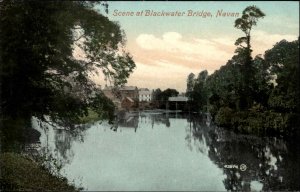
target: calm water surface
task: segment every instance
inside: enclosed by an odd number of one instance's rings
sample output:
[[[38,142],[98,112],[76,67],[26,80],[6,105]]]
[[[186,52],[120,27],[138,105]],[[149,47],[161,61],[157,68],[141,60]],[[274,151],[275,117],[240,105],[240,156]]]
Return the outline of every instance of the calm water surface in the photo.
[[[169,190],[173,191],[178,190],[185,191],[189,190],[202,191],[251,190],[293,190],[298,189],[299,167],[295,158],[295,153],[292,147],[282,140],[271,138],[262,139],[251,136],[239,135],[211,125],[209,115],[193,116],[187,114],[171,113],[140,112],[138,113],[128,113],[123,115],[114,127],[105,123],[96,123],[90,126],[71,132],[61,129],[50,127],[46,129],[34,120],[34,126],[43,134],[40,138],[41,146],[40,151],[46,155],[52,157],[52,161],[61,166],[60,173],[77,186],[82,187],[86,190],[139,190]]]

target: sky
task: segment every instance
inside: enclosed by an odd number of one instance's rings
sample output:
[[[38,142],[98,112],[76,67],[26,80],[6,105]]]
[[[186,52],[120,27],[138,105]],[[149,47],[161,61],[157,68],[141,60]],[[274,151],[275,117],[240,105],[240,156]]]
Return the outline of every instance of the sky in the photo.
[[[262,10],[266,16],[258,21],[258,23],[251,32],[252,40],[253,55],[262,54],[267,50],[272,48],[275,43],[283,39],[290,41],[296,40],[299,35],[299,2],[287,1],[239,1],[235,2],[231,1],[224,1],[220,2],[212,1],[178,1],[174,2],[166,1],[155,2],[135,1],[122,2],[120,1],[112,2],[108,1],[109,7],[109,13],[105,14],[99,7],[99,11],[111,20],[119,23],[121,27],[125,32],[127,40],[126,48],[133,57],[136,64],[134,71],[129,77],[127,85],[153,89],[159,88],[162,90],[169,88],[177,89],[180,92],[185,92],[187,76],[191,73],[198,75],[202,70],[206,70],[211,74],[227,62],[234,55],[234,51],[236,47],[234,44],[236,39],[245,35],[238,29],[234,28],[234,23],[236,19],[242,15],[242,12],[247,6],[254,5]],[[178,12],[182,14],[181,16],[146,16],[146,10],[157,12]],[[224,13],[233,13],[234,16],[216,17],[217,13],[222,11]],[[100,77],[94,80],[101,85],[106,85]],[[133,12],[126,16],[122,16],[120,12]],[[190,17],[189,14],[196,14]],[[204,17],[205,14],[209,16]]]

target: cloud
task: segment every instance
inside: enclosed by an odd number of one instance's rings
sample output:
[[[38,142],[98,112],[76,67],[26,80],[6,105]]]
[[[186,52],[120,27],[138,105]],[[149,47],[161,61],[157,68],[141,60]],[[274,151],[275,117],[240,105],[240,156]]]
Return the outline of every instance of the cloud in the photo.
[[[298,39],[297,35],[285,34],[284,35],[280,34],[274,34],[268,33],[264,31],[258,30],[254,30],[252,33],[252,40],[253,54],[254,56],[258,54],[264,54],[265,51],[272,48],[276,43],[284,39],[288,41],[293,41]]]
[[[211,56],[212,52],[218,53],[218,54],[223,56],[228,54],[227,52],[217,47],[217,42],[205,39],[201,39],[195,38],[191,40],[183,40],[182,35],[176,32],[168,32],[163,34],[162,38],[155,37],[154,35],[150,34],[142,34],[137,37],[136,42],[141,48],[148,50],[158,50],[165,51],[173,53],[179,53],[189,55],[198,55],[198,57],[203,57],[207,58],[207,57]]]
[[[208,70],[217,70],[221,65],[225,65],[228,60],[235,54],[234,51],[237,47],[233,44],[238,37],[227,36],[208,39],[196,38],[185,39],[180,33],[174,32],[165,32],[160,38],[152,34],[140,34],[136,39],[136,44],[137,46],[133,52],[138,61],[151,65],[157,65],[157,61],[162,59],[168,61],[177,65],[181,65],[193,69],[205,67]],[[283,39],[290,41],[297,39],[296,35],[284,34],[286,35],[276,34],[271,34],[264,31],[254,30],[251,38],[252,42],[253,55],[262,54],[267,50],[273,47],[273,45]]]
[[[217,69],[216,65],[219,66],[225,64],[227,60],[231,58],[234,48],[233,42],[230,46],[229,40],[225,39],[217,39],[213,40],[197,38],[189,39],[184,39],[180,33],[174,32],[167,32],[162,35],[162,37],[157,37],[152,34],[140,34],[136,39],[136,43],[143,51],[143,55],[147,54],[153,55],[149,52],[156,52],[156,56],[150,58],[155,61],[151,63],[153,64],[158,59],[164,59],[171,62],[179,65],[183,65],[192,68],[199,68],[199,64],[207,67],[211,69]],[[163,53],[165,54],[158,54]]]

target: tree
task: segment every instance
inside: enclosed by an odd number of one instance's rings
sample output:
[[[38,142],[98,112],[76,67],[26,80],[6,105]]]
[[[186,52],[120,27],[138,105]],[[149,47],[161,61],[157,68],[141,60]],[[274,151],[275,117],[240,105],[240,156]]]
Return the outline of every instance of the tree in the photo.
[[[207,90],[206,81],[208,77],[208,71],[206,70],[200,72],[196,80],[195,79],[194,90],[192,94],[193,106],[194,107],[197,109],[204,110],[204,108],[207,104],[208,100],[208,94]]]
[[[94,10],[94,6],[98,3],[81,1],[49,1],[45,2],[37,1],[17,1],[2,0],[0,4],[0,55],[1,69],[0,73],[1,91],[1,113],[2,129],[17,133],[16,129],[30,126],[30,117],[35,116],[44,121],[57,123],[63,126],[72,128],[79,119],[87,114],[89,108],[93,109],[102,117],[112,120],[113,116],[114,105],[101,92],[97,91],[95,84],[88,77],[92,74],[98,74],[101,70],[106,78],[111,80],[114,85],[123,85],[135,66],[129,53],[124,50],[125,40],[124,33],[117,23],[109,21],[107,17]],[[81,60],[74,57],[74,50],[78,45],[86,57]]]
[[[161,91],[162,93],[161,89],[157,88],[159,89],[154,90],[153,93],[153,100],[156,101],[160,101],[161,99]]]
[[[187,85],[186,96],[191,99],[191,95],[193,91],[195,83],[195,75],[194,73],[190,73],[188,76],[187,81]]]
[[[273,48],[265,52],[265,61],[270,67],[271,74],[276,77],[276,85],[271,94],[268,102],[271,107],[282,112],[299,112],[299,106],[300,102],[299,97],[299,39],[295,41],[290,42],[283,40],[275,44]]]
[[[263,56],[257,55],[253,61],[254,75],[254,76],[252,84],[253,95],[252,96],[255,102],[265,107],[269,106],[268,105],[268,102],[269,96],[273,87],[273,85],[271,81],[272,77],[269,71],[269,64],[261,57]]]
[[[258,19],[263,18],[265,15],[260,9],[255,6],[248,6],[248,7],[244,9],[242,13],[242,17],[235,20],[235,27],[241,30],[245,33],[245,37],[241,37],[236,40],[235,45],[240,46],[244,51],[245,49],[246,57],[245,65],[250,65],[251,57],[251,51],[252,53],[250,41],[251,35],[251,31],[253,26],[256,26]],[[242,44],[246,43],[246,47]]]
[[[260,9],[255,6],[248,6],[248,7],[244,9],[242,13],[242,17],[235,20],[235,27],[238,29],[242,30],[242,32],[246,35],[243,37],[241,37],[236,40],[235,45],[239,47],[234,51],[244,59],[242,69],[243,78],[242,83],[243,81],[243,90],[241,93],[241,108],[244,109],[248,108],[251,105],[252,99],[248,96],[251,95],[250,84],[252,80],[253,76],[253,66],[251,65],[252,61],[251,52],[252,52],[251,45],[251,31],[254,25],[255,27],[259,19],[264,17],[265,15]]]
[[[171,89],[169,88],[167,89],[163,91],[162,90],[161,96],[161,100],[164,101],[168,101],[169,97],[174,97],[178,96],[179,92],[175,89]]]

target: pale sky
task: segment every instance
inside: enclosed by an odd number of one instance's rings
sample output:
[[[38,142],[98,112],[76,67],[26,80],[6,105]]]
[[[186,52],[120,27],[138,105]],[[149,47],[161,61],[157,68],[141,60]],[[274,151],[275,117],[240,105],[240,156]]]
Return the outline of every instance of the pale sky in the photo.
[[[210,74],[224,65],[234,55],[234,51],[236,47],[234,44],[236,39],[244,35],[240,30],[234,28],[234,22],[238,17],[215,17],[218,11],[239,13],[239,18],[246,6],[255,5],[263,11],[266,15],[264,18],[258,21],[258,25],[253,28],[252,33],[252,41],[253,55],[262,54],[267,50],[273,47],[275,43],[283,39],[290,41],[296,40],[299,35],[299,2],[285,1],[264,2],[252,1],[238,2],[228,1],[222,2],[206,1],[202,2],[188,1],[184,1],[168,2],[170,1],[152,2],[139,1],[125,2],[108,2],[109,6],[109,14],[102,13],[107,16],[113,21],[117,21],[126,34],[127,40],[126,48],[131,54],[136,64],[136,68],[129,78],[127,85],[136,86],[140,88],[160,89],[173,88],[181,92],[185,92],[186,88],[186,81],[188,74],[192,72],[197,75],[201,71],[206,69]],[[152,10],[156,12],[185,12],[184,16],[145,16],[145,10]],[[212,16],[204,18],[200,16],[187,16],[189,10],[195,12],[210,12]],[[129,12],[133,12],[135,16],[114,16],[115,10]],[[102,79],[99,77],[95,79],[100,85],[105,85]],[[142,16],[136,16],[136,12],[144,11]]]

